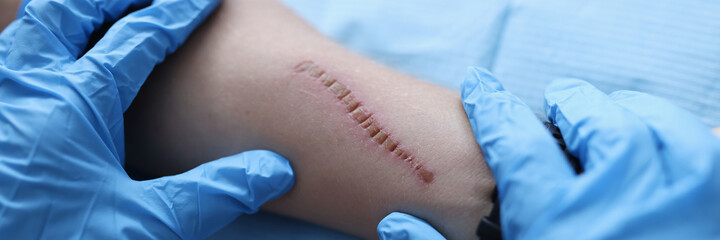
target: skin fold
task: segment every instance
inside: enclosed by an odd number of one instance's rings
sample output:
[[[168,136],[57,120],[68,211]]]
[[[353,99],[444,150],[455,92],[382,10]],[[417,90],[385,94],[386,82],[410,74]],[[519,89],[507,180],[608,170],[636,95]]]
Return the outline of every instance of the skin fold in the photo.
[[[263,0],[224,1],[213,16],[190,39],[180,50],[155,70],[126,114],[127,167],[145,170],[152,177],[179,173],[207,161],[253,149],[266,149],[279,153],[290,160],[296,175],[296,185],[288,194],[265,205],[266,210],[302,219],[365,238],[376,238],[376,226],[381,219],[392,211],[406,212],[426,220],[448,237],[454,239],[472,239],[481,218],[489,213],[492,206],[490,198],[494,183],[473,136],[458,93],[396,72],[353,54],[319,34],[279,2]],[[312,62],[351,91],[384,132],[412,157],[412,161],[388,150],[387,143],[376,139],[348,113],[347,106],[315,76],[296,69],[300,63]],[[427,182],[416,169],[418,163],[433,176]]]

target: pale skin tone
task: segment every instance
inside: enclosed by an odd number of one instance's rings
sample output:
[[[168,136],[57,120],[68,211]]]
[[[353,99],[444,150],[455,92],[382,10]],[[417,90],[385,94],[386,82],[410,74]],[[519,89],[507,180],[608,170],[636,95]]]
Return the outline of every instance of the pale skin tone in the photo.
[[[376,238],[376,224],[391,211],[401,211],[423,218],[451,239],[473,239],[479,220],[491,210],[490,195],[494,184],[482,158],[482,153],[475,141],[457,93],[398,73],[355,55],[326,39],[279,3],[263,0],[226,1],[214,16],[188,42],[185,46],[154,73],[127,118],[128,164],[150,169],[155,174],[171,174],[181,172],[205,161],[251,149],[269,149],[289,158],[296,173],[296,187],[285,196],[269,203],[263,209],[316,223],[366,238]],[[406,163],[372,140],[369,134],[347,112],[346,107],[319,79],[306,71],[297,72],[297,66],[310,60],[328,75],[350,89],[383,128],[434,175],[432,182],[426,184]]]
[[[490,198],[494,183],[473,136],[458,93],[404,75],[357,56],[319,34],[280,3],[264,0],[224,1],[215,14],[181,49],[153,73],[126,116],[127,165],[148,170],[153,176],[178,173],[209,160],[253,149],[269,149],[290,159],[296,175],[296,185],[288,194],[263,206],[266,210],[302,219],[365,238],[376,238],[376,226],[383,217],[394,211],[406,212],[427,220],[449,238],[458,239],[472,238],[481,218],[489,213],[492,206]],[[432,180],[427,181],[414,170],[414,166],[374,141],[366,129],[348,114],[347,107],[322,82],[307,71],[297,72],[297,65],[310,61],[349,89],[387,134],[422,165],[422,169],[433,172]]]
[[[494,185],[470,130],[457,93],[400,74],[357,56],[321,36],[280,4],[264,0],[235,0],[225,2],[211,20],[196,33],[183,48],[155,72],[127,115],[127,147],[128,165],[143,169],[155,176],[178,173],[209,160],[253,149],[269,149],[289,158],[296,173],[296,186],[289,194],[264,206],[267,210],[303,219],[366,238],[376,238],[375,227],[382,217],[393,211],[403,211],[425,219],[451,239],[473,238],[475,229],[481,217],[488,214],[491,207],[489,196]],[[345,85],[390,135],[434,176],[429,183],[420,178],[410,165],[371,138],[368,131],[347,114],[345,105],[315,78],[305,72],[296,72],[296,66],[307,61],[312,61],[330,76]],[[11,22],[15,14],[16,1],[1,1],[3,23]]]
[[[213,17],[174,55],[153,73],[126,117],[127,165],[156,176],[180,173],[206,161],[254,149],[267,149],[279,153],[290,160],[296,175],[296,186],[286,195],[265,205],[266,210],[302,219],[365,238],[376,238],[376,226],[383,217],[394,211],[406,212],[427,220],[450,238],[471,238],[482,216],[487,215],[492,205],[489,199],[494,183],[483,161],[481,151],[475,142],[457,93],[408,77],[352,54],[319,34],[281,4],[265,0],[235,0],[224,2]],[[373,140],[367,130],[347,114],[347,108],[329,89],[307,72],[296,72],[296,66],[309,59],[350,90],[366,111],[374,114],[375,125],[397,142],[396,149],[402,149],[426,170],[432,172],[432,178],[422,178],[413,164]],[[2,25],[13,21],[15,10],[2,14]],[[4,11],[17,8],[17,1],[2,1]]]

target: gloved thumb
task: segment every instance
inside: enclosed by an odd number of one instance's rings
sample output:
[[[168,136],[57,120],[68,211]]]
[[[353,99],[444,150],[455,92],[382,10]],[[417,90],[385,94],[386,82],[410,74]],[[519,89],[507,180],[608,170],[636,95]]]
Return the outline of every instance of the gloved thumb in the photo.
[[[247,152],[206,163],[183,174],[146,181],[145,191],[149,194],[157,195],[167,207],[167,211],[161,210],[169,214],[170,222],[178,226],[169,226],[177,233],[184,238],[205,238],[226,225],[242,214],[256,213],[261,205],[284,194],[294,186],[294,174],[288,161],[279,155],[265,150],[258,150]]]
[[[437,240],[442,239],[442,240],[446,239],[430,225],[426,222],[413,216],[403,213],[393,212],[381,220],[377,228],[378,235],[381,240],[403,240],[428,239]]]

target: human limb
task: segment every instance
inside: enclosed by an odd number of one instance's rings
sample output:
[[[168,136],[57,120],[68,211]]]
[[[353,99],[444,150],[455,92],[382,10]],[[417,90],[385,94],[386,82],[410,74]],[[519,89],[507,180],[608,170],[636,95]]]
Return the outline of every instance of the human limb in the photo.
[[[307,220],[367,238],[374,238],[376,224],[391,211],[408,212],[427,220],[451,238],[466,238],[472,235],[481,217],[489,212],[490,204],[489,197],[494,184],[482,158],[482,154],[473,137],[458,94],[395,72],[350,53],[317,33],[276,1],[226,1],[208,23],[199,30],[178,53],[157,69],[126,116],[128,163],[136,168],[153,169],[154,174],[172,174],[194,166],[213,156],[221,156],[227,153],[261,148],[275,151],[291,160],[296,174],[296,186],[287,196],[265,205],[268,210]],[[319,80],[302,71],[296,73],[296,67],[309,60],[349,88],[385,130],[435,176],[430,183],[426,183],[413,171],[412,166],[369,138],[367,131],[347,114],[346,107]]]
[[[475,69],[466,78],[463,88],[463,102],[479,143],[486,152],[487,161],[494,173],[497,181],[500,202],[499,221],[491,223],[494,227],[490,234],[499,234],[501,226],[504,237],[512,239],[566,239],[580,235],[599,239],[618,238],[674,238],[691,236],[698,239],[714,239],[720,235],[715,225],[720,208],[715,203],[720,196],[717,190],[720,149],[717,133],[711,134],[709,128],[688,112],[663,99],[635,91],[618,91],[607,95],[586,82],[575,79],[558,79],[548,86],[545,99],[548,118],[563,133],[566,146],[570,153],[579,157],[584,172],[577,176],[573,174],[566,162],[528,108],[508,91],[487,71]],[[378,232],[387,239],[399,236],[435,233],[432,227],[423,221],[405,214],[391,214],[378,225]],[[546,146],[520,150],[516,147],[519,142],[526,142],[526,146]],[[486,124],[487,119],[494,119],[500,124]],[[526,136],[518,138],[517,131],[525,132]],[[576,229],[578,225],[595,226]]]
[[[281,195],[292,187],[294,180],[289,162],[276,154],[265,151],[253,151],[210,162],[180,175],[143,181],[132,180],[124,171],[123,113],[155,65],[176,49],[218,4],[218,0],[202,0],[190,2],[183,0],[155,1],[142,10],[128,11],[130,5],[147,3],[142,0],[120,1],[56,0],[30,2],[20,18],[0,35],[0,110],[1,125],[0,138],[0,200],[0,231],[6,239],[52,238],[67,239],[100,239],[112,237],[127,239],[193,239],[204,238],[243,213],[253,213],[266,201]],[[104,21],[113,26],[85,53],[91,35]],[[125,12],[131,12],[127,16],[119,18]]]

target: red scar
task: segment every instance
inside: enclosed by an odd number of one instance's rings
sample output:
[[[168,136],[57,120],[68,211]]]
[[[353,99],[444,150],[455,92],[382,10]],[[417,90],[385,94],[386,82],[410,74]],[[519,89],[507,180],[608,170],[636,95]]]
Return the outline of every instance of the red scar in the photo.
[[[368,134],[369,138],[383,148],[391,153],[405,165],[407,165],[420,180],[427,184],[432,183],[434,179],[434,174],[425,168],[422,163],[418,160],[407,150],[402,147],[399,142],[392,137],[388,130],[382,127],[373,116],[373,113],[366,108],[354,95],[350,89],[344,84],[340,83],[337,79],[331,76],[313,61],[303,61],[294,68],[295,72],[299,74],[306,74],[313,79],[315,79],[334,95],[336,100],[344,106],[347,114],[353,120]]]

